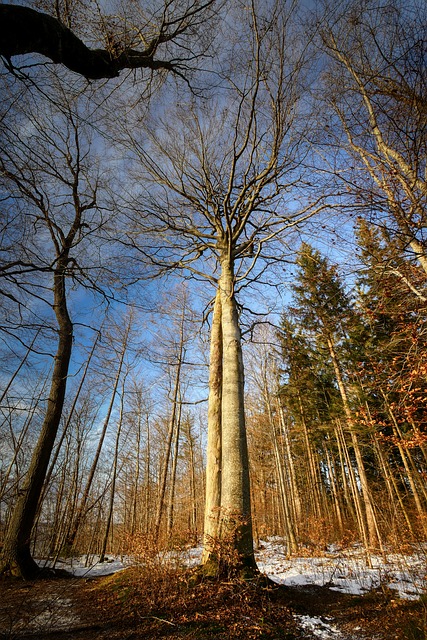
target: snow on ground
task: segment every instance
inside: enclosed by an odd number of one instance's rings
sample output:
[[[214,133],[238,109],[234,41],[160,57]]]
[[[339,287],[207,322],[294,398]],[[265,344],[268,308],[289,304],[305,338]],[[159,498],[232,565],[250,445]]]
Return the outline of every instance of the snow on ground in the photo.
[[[325,618],[313,617],[305,615],[297,615],[295,617],[299,622],[302,627],[316,637],[326,640],[327,639],[343,640],[349,636],[343,636],[343,634],[336,626],[332,624],[332,618]]]
[[[375,555],[370,557],[370,567],[362,547],[355,546],[346,550],[336,550],[331,546],[323,556],[309,557],[288,557],[285,546],[277,539],[261,541],[255,555],[260,570],[278,584],[293,585],[313,585],[326,586],[332,589],[351,594],[362,594],[372,589],[386,587],[396,590],[398,597],[409,599],[417,599],[427,590],[427,549],[420,549],[412,555],[390,554],[384,557]],[[83,557],[58,562],[55,566],[69,570],[76,576],[94,577],[111,574],[132,564],[132,559],[127,557],[118,558],[110,557],[101,564],[97,556]],[[160,560],[164,562],[171,558],[192,567],[200,561],[201,547],[188,549],[184,551],[165,553]]]
[[[256,552],[256,559],[260,570],[278,584],[291,585],[311,585],[326,586],[332,589],[351,594],[362,594],[376,588],[388,588],[396,590],[396,596],[408,599],[417,599],[427,590],[426,548],[421,548],[411,555],[391,554],[384,556],[371,556],[369,560],[361,547],[355,546],[346,550],[339,550],[331,547],[322,556],[310,557],[288,557],[285,547],[278,538],[265,541],[261,541]],[[129,557],[116,558],[111,557],[101,564],[97,556],[84,556],[70,560],[62,560],[55,565],[65,569],[77,576],[93,577],[106,575],[119,571],[135,562]],[[333,619],[298,615],[297,619],[302,628],[313,638],[324,640],[353,640],[358,636],[348,636],[333,624]],[[159,562],[180,562],[192,567],[199,562],[202,549],[198,547],[176,552],[166,552],[159,557]]]
[[[323,556],[311,557],[288,557],[284,546],[276,541],[260,542],[260,548],[256,555],[259,568],[278,584],[295,585],[311,585],[327,586],[332,589],[351,594],[360,594],[379,587],[394,589],[401,598],[418,599],[427,588],[426,550],[409,555],[392,554],[384,556],[371,556],[369,565],[365,552],[357,546],[347,550],[335,550],[331,548]]]

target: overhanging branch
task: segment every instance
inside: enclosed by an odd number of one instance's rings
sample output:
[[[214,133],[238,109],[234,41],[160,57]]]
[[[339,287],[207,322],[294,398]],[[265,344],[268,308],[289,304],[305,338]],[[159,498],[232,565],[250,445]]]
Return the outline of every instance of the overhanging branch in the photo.
[[[149,42],[143,51],[125,49],[116,55],[105,49],[90,49],[68,28],[59,20],[49,15],[24,6],[0,4],[0,55],[8,61],[14,56],[32,53],[38,53],[45,56],[57,64],[62,64],[71,70],[89,79],[105,79],[117,77],[122,70],[127,69],[147,68],[153,70],[165,70],[182,75],[182,64],[178,61],[159,60],[154,58],[158,45],[174,38],[176,34],[176,30],[169,34],[163,34]]]

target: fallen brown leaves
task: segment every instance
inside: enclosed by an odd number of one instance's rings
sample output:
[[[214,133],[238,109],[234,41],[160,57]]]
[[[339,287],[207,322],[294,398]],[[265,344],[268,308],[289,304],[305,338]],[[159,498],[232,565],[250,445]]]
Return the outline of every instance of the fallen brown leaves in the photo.
[[[325,587],[308,586],[300,587],[275,587],[263,581],[218,581],[202,578],[199,572],[174,567],[172,571],[147,573],[143,568],[134,567],[106,578],[88,579],[52,579],[31,583],[8,579],[0,582],[0,639],[63,640],[152,640],[163,638],[197,640],[225,639],[270,640],[293,640],[313,637],[307,632],[302,631],[294,614],[319,617],[333,621],[333,625],[342,631],[342,637],[384,640],[426,640],[426,603],[399,600],[393,592],[379,590],[362,596],[352,596],[333,591]],[[70,621],[65,629],[61,602]],[[58,614],[57,619],[44,615],[50,612]],[[40,621],[39,627],[32,624],[36,620]]]

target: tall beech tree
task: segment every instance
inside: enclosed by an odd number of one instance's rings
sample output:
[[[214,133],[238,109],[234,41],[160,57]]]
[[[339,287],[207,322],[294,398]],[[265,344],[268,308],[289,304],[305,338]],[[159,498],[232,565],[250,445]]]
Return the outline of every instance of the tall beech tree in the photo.
[[[259,3],[254,0],[249,6],[236,2],[233,14],[224,25],[224,40],[232,46],[223,59],[221,71],[218,75],[219,95],[196,105],[192,99],[184,104],[181,95],[177,106],[161,109],[159,115],[146,121],[140,138],[136,133],[142,124],[128,126],[126,143],[134,168],[135,184],[148,185],[125,204],[132,225],[127,240],[146,260],[150,260],[156,273],[179,269],[189,276],[209,280],[217,291],[212,331],[211,365],[208,437],[207,518],[212,518],[205,541],[205,567],[217,572],[235,570],[252,572],[256,569],[253,551],[248,461],[244,405],[244,380],[238,298],[242,286],[260,279],[271,260],[277,259],[270,245],[286,230],[302,222],[322,206],[319,198],[309,196],[310,186],[304,183],[304,161],[306,153],[307,121],[300,106],[305,64],[305,44],[301,39],[295,21],[295,3]],[[234,552],[220,555],[221,544]],[[292,190],[292,204],[286,202]],[[297,190],[304,185],[307,192]]]

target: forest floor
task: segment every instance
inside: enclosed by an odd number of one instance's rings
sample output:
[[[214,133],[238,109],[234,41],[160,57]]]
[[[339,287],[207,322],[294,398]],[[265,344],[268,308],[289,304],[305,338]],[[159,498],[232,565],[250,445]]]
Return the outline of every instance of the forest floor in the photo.
[[[333,638],[337,640],[423,640],[427,639],[426,600],[401,600],[396,592],[385,588],[376,588],[360,596],[332,590],[328,586],[310,585],[289,586],[285,585],[267,586],[261,582],[193,580],[194,569],[145,570],[135,566],[106,577],[59,577],[30,582],[9,578],[0,580],[0,640],[91,640],[188,639],[201,640],[256,639],[313,640]]]

